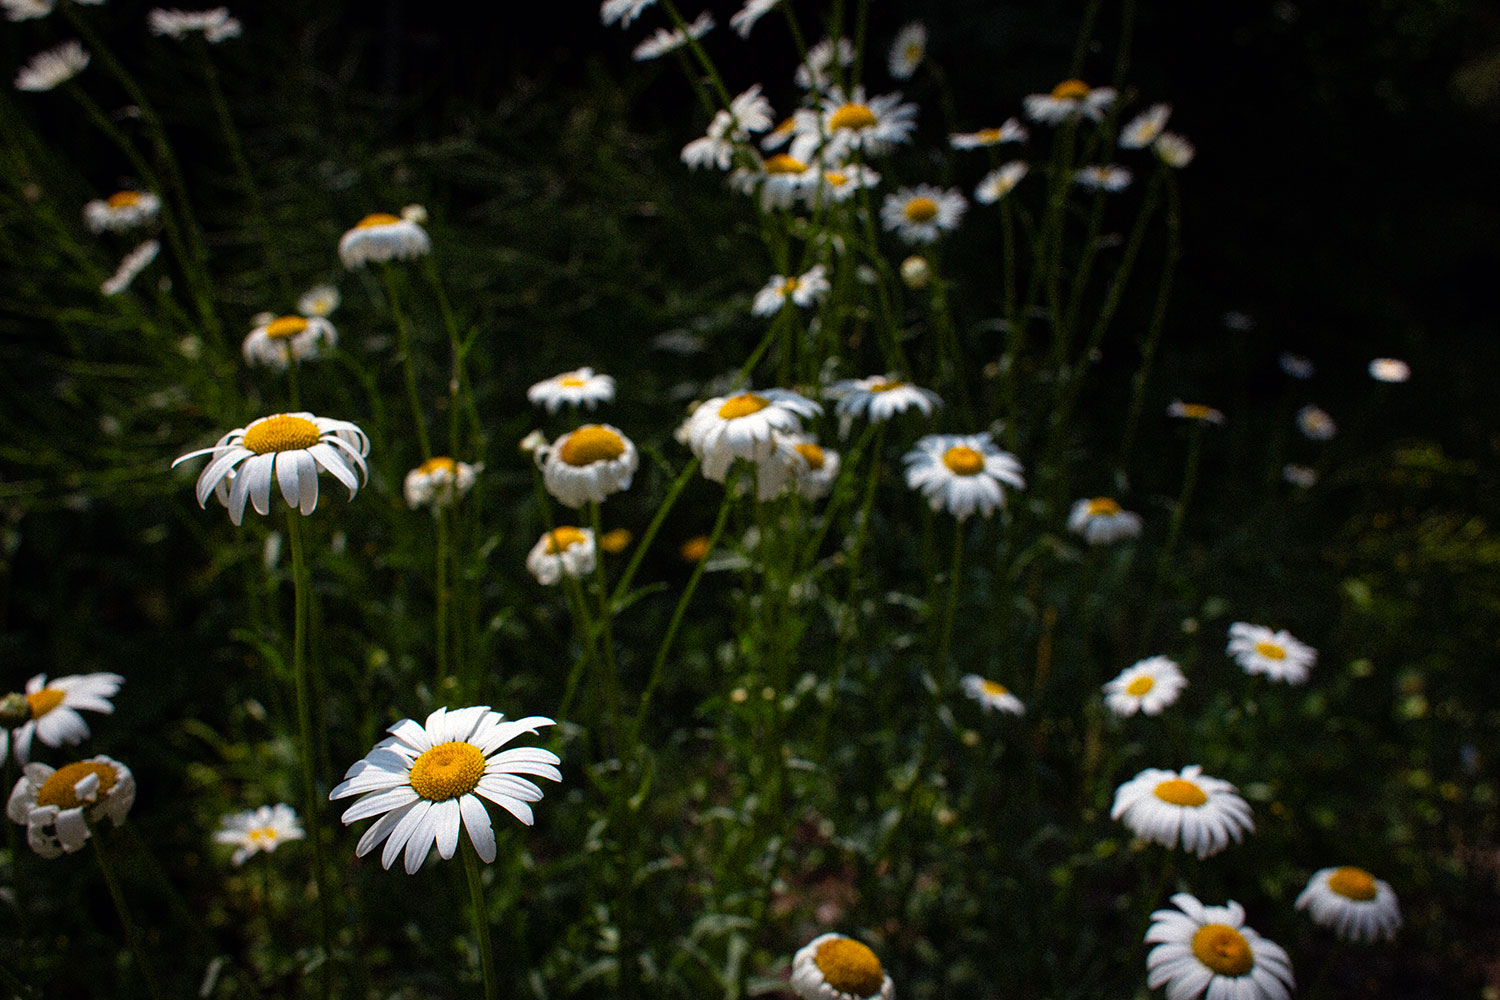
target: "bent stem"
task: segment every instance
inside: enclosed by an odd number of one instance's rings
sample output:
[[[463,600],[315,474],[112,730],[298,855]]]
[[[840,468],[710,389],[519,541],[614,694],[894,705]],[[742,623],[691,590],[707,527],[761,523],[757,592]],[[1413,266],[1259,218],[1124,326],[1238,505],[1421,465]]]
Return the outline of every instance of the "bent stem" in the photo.
[[[460,837],[461,847],[472,908],[478,949],[480,956],[485,999],[494,1000],[498,996],[490,934],[489,919],[477,854],[467,837]]]
[[[118,916],[121,922],[127,946],[133,955],[150,994],[156,1000],[163,1000],[163,994],[151,966],[148,962],[141,946],[127,907],[122,890],[106,857],[97,832],[89,838]]]

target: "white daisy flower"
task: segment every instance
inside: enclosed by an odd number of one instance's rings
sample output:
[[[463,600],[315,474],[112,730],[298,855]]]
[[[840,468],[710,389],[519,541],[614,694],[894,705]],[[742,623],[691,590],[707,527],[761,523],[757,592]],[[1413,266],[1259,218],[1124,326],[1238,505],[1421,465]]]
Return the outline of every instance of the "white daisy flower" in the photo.
[[[43,92],[52,90],[79,74],[89,63],[90,57],[77,40],[71,40],[55,48],[39,53],[25,66],[20,70],[14,81],[16,89],[29,92]]]
[[[1283,466],[1282,476],[1285,481],[1292,485],[1307,489],[1315,485],[1317,481],[1317,473],[1313,468],[1295,463],[1288,463]]]
[[[815,938],[794,954],[790,979],[792,989],[804,1000],[892,1000],[895,986],[872,950],[861,942],[837,933],[826,933]]]
[[[792,439],[791,446],[802,461],[793,468],[793,481],[798,492],[807,499],[814,500],[820,499],[830,494],[839,474],[841,462],[840,454],[832,449],[824,447],[811,437],[801,436]]]
[[[689,39],[696,40],[703,37],[716,26],[714,19],[709,11],[703,11],[694,21],[687,25],[686,33],[680,29],[658,29],[656,33],[636,46],[632,53],[632,58],[636,61],[649,61],[660,57],[686,45]]]
[[[1303,435],[1314,441],[1328,441],[1337,435],[1337,425],[1333,418],[1325,411],[1313,404],[1308,404],[1299,409],[1296,415],[1297,426]]]
[[[55,6],[55,0],[0,0],[0,8],[4,9],[5,15],[8,20],[14,22],[45,17],[52,12]]]
[[[1278,365],[1285,374],[1293,378],[1304,380],[1312,378],[1316,370],[1315,364],[1310,358],[1291,352],[1282,352],[1278,358]]]
[[[1397,897],[1390,885],[1361,868],[1346,866],[1323,868],[1314,873],[1296,900],[1296,909],[1307,911],[1314,922],[1333,931],[1339,938],[1356,942],[1372,942],[1379,939],[1392,939],[1403,924]]]
[[[731,16],[730,23],[731,28],[737,32],[742,39],[747,39],[755,24],[766,14],[776,7],[781,0],[748,0],[741,9]]]
[[[1196,151],[1194,145],[1186,138],[1178,134],[1164,131],[1152,144],[1152,150],[1165,165],[1174,169],[1181,169],[1189,165],[1195,157]]]
[[[544,485],[548,492],[567,507],[576,509],[589,502],[601,503],[611,494],[628,489],[639,463],[636,445],[616,428],[602,424],[586,424],[559,438],[536,455],[542,469]]]
[[[1027,96],[1022,103],[1028,118],[1042,124],[1057,125],[1080,116],[1096,122],[1101,120],[1117,95],[1115,89],[1106,87],[1092,88],[1081,80],[1071,79],[1060,82],[1049,94],[1035,94]]]
[[[817,168],[789,154],[779,153],[762,160],[759,171],[740,170],[731,176],[731,184],[744,193],[758,192],[762,211],[790,209],[809,187],[818,184],[819,174]]]
[[[976,511],[987,518],[1005,503],[1003,484],[1019,490],[1025,487],[1020,464],[1013,455],[998,448],[986,431],[977,435],[930,435],[920,438],[904,458],[907,485],[925,495],[934,511],[945,509],[962,522]]]
[[[794,76],[795,83],[804,89],[826,90],[832,81],[830,70],[836,61],[840,67],[851,67],[855,58],[855,49],[852,41],[845,36],[836,41],[825,38],[808,50],[806,60],[797,67]]]
[[[601,23],[606,26],[618,23],[621,28],[626,28],[646,9],[655,4],[657,0],[603,0],[600,9]]]
[[[48,682],[46,673],[34,675],[25,685],[24,701],[27,718],[12,733],[0,726],[0,763],[5,762],[12,741],[17,762],[23,765],[28,762],[33,738],[52,748],[77,745],[90,735],[89,727],[80,714],[80,709],[109,715],[114,710],[110,701],[125,679],[119,674],[102,672],[60,677]]]
[[[1316,664],[1317,650],[1297,640],[1286,630],[1275,631],[1266,627],[1237,621],[1229,626],[1229,640],[1226,652],[1235,659],[1246,674],[1262,674],[1274,681],[1283,681],[1290,684],[1301,684],[1307,680],[1311,669]]]
[[[1179,772],[1148,768],[1116,789],[1110,818],[1122,821],[1140,839],[1174,849],[1180,841],[1183,849],[1205,858],[1224,850],[1232,840],[1237,843],[1254,828],[1250,808],[1231,782],[1203,775],[1201,766],[1191,765]]]
[[[242,24],[231,16],[227,8],[220,7],[209,10],[193,11],[154,9],[148,12],[148,26],[152,34],[180,40],[193,32],[201,32],[207,42],[214,44],[240,36],[242,32]]]
[[[1121,148],[1132,149],[1140,149],[1151,145],[1162,135],[1171,112],[1171,105],[1157,102],[1129,122],[1121,131],[1118,144]]]
[[[114,274],[100,285],[101,296],[109,297],[119,294],[127,289],[135,279],[158,255],[161,249],[159,241],[153,239],[144,241],[125,255]]]
[[[196,495],[201,508],[212,493],[228,510],[232,524],[240,525],[247,500],[262,515],[269,513],[272,478],[278,482],[285,502],[307,516],[317,507],[319,470],[326,470],[349,489],[351,500],[368,474],[365,459],[369,451],[368,437],[353,423],[300,412],[266,416],[225,434],[214,446],[190,452],[175,459],[172,466],[206,454],[211,458],[197,480]]]
[[[729,136],[734,124],[733,116],[728,110],[719,109],[711,121],[706,134],[702,137],[691,141],[683,147],[680,157],[684,164],[695,170],[701,167],[712,167],[722,171],[728,169],[732,161],[735,147]]]
[[[1222,426],[1225,422],[1225,415],[1220,411],[1204,404],[1192,403],[1186,403],[1180,400],[1175,400],[1168,406],[1167,413],[1170,417],[1193,420]]]
[[[1222,907],[1207,907],[1189,893],[1176,893],[1170,900],[1179,910],[1156,910],[1143,941],[1156,945],[1147,956],[1148,986],[1152,989],[1165,987],[1168,1000],[1193,1000],[1206,994],[1213,1000],[1290,1000],[1295,983],[1289,958],[1285,950],[1244,924],[1244,909],[1231,899]]]
[[[814,207],[820,200],[825,203],[843,203],[852,198],[859,189],[872,188],[879,184],[881,175],[870,167],[860,164],[842,164],[823,168],[811,183],[805,185],[802,192],[804,201]]]
[[[967,200],[955,189],[943,189],[922,183],[914,188],[904,187],[886,197],[881,210],[882,223],[888,231],[894,231],[905,241],[912,244],[934,243],[942,232],[956,229],[967,208]]]
[[[837,400],[835,412],[842,419],[860,418],[878,423],[887,421],[898,414],[913,408],[930,417],[943,400],[934,392],[902,381],[891,373],[853,380],[843,380],[829,385],[825,391],[826,395]]]
[[[371,262],[381,263],[396,260],[404,260],[428,254],[431,248],[429,236],[417,222],[386,213],[372,213],[364,217],[340,238],[338,250],[340,258],[346,268],[353,269]]]
[[[126,766],[106,756],[98,755],[89,760],[72,763],[57,769],[38,762],[27,763],[8,800],[7,815],[12,821],[27,826],[28,843],[37,854],[49,859],[81,850],[91,835],[89,825],[108,817],[116,827],[123,823],[134,801],[136,788],[132,773]]]
[[[899,30],[895,37],[888,55],[888,71],[894,79],[905,80],[913,76],[925,57],[928,39],[927,30],[922,22],[910,22]]]
[[[1087,165],[1074,173],[1074,183],[1087,189],[1117,192],[1125,189],[1131,183],[1133,176],[1129,169],[1113,165]]]
[[[162,205],[160,198],[155,193],[130,190],[121,190],[104,199],[98,199],[87,202],[83,211],[85,222],[91,232],[119,231],[137,228],[153,223],[158,216]]]
[[[242,354],[248,364],[284,370],[291,362],[317,359],[323,350],[330,350],[337,345],[337,332],[328,320],[319,316],[285,315],[259,324],[247,335],[242,345]]]
[[[534,384],[527,391],[528,401],[545,409],[549,413],[555,413],[564,405],[592,410],[600,403],[613,402],[615,395],[615,382],[612,376],[595,373],[591,367],[582,367],[575,370],[562,373]]]
[[[701,461],[705,477],[713,481],[723,483],[735,458],[758,463],[770,458],[776,448],[776,435],[795,435],[802,431],[801,420],[822,413],[820,405],[794,392],[776,389],[756,393],[747,389],[734,395],[711,398],[698,406],[687,423],[688,446]]]
[[[903,259],[899,268],[900,277],[905,285],[914,290],[919,290],[927,287],[931,280],[932,275],[931,266],[925,257],[913,254]]]
[[[1368,368],[1370,377],[1378,381],[1390,383],[1404,383],[1410,378],[1411,372],[1410,366],[1404,361],[1392,358],[1378,358],[1371,361]]]
[[[820,304],[828,295],[831,285],[826,276],[826,268],[821,264],[817,264],[800,276],[773,275],[756,295],[752,304],[752,314],[759,316],[775,315],[789,301],[797,306],[805,308]]]
[[[235,846],[235,850],[230,859],[233,866],[239,867],[251,856],[259,852],[271,853],[284,842],[303,839],[305,832],[295,810],[289,805],[281,803],[274,806],[264,805],[252,810],[223,816],[220,829],[213,834],[213,842]]]
[[[773,109],[768,99],[763,96],[761,84],[755,84],[734,97],[731,101],[729,110],[736,127],[736,138],[749,139],[751,135],[765,132],[771,128],[774,121]]]
[[[975,674],[967,674],[961,678],[960,683],[965,694],[978,702],[986,710],[993,710],[1018,716],[1024,714],[1024,704],[1002,684]]]
[[[1121,539],[1138,537],[1143,529],[1140,515],[1122,509],[1118,502],[1109,497],[1081,498],[1072,507],[1068,522],[1069,529],[1083,536],[1090,545],[1108,544]]]
[[[975,193],[976,200],[984,204],[994,204],[1010,194],[1029,171],[1029,165],[1023,161],[1010,161],[985,175],[976,186]]]
[[[584,577],[595,571],[597,554],[595,537],[591,529],[563,525],[544,533],[528,554],[525,565],[541,585],[550,586],[559,582],[564,575],[576,579]]]
[[[324,284],[314,287],[299,297],[297,305],[298,312],[305,316],[327,317],[341,305],[341,295],[336,286]]]
[[[1106,705],[1112,713],[1119,717],[1129,717],[1139,713],[1154,717],[1177,701],[1188,682],[1177,663],[1165,656],[1154,656],[1137,662],[1103,685]]]
[[[900,92],[868,98],[862,85],[847,93],[836,85],[830,89],[819,106],[818,132],[802,131],[794,138],[789,152],[796,159],[810,160],[814,153],[820,153],[824,162],[844,162],[857,150],[865,158],[886,153],[895,145],[908,142],[916,126],[917,105],[903,102]]]
[[[407,473],[403,483],[403,495],[410,509],[426,506],[436,509],[449,506],[467,494],[472,488],[482,467],[458,461],[446,456],[439,456],[427,460]]]
[[[387,729],[393,735],[381,741],[366,757],[352,765],[330,795],[330,800],[362,795],[341,817],[345,825],[379,815],[356,846],[356,856],[363,857],[383,841],[382,864],[387,870],[404,851],[406,873],[415,874],[435,843],[440,857],[449,860],[457,849],[461,823],[480,858],[488,864],[496,857],[496,841],[485,800],[500,806],[528,826],[534,822],[529,803],[542,799],[542,790],[521,774],[561,781],[558,756],[544,749],[528,747],[499,750],[517,736],[556,724],[551,719],[535,716],[509,722],[485,705],[452,710],[438,708],[421,724],[406,718]]]
[[[1029,137],[1029,131],[1013,116],[1001,126],[982,129],[972,133],[956,133],[950,135],[949,141],[952,148],[958,150],[969,150],[988,147],[1011,142],[1026,142]]]

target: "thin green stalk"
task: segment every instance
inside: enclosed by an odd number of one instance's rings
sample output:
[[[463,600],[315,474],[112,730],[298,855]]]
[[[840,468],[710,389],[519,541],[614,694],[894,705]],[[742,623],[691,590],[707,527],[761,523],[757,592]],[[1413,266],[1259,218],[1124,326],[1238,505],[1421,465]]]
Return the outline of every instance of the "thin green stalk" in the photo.
[[[1141,362],[1133,378],[1131,397],[1120,451],[1119,468],[1122,473],[1127,466],[1143,407],[1145,390],[1164,329],[1166,312],[1180,255],[1180,202],[1174,175],[1167,173],[1165,177],[1167,204],[1165,219],[1166,229],[1166,242],[1162,274],[1149,327],[1141,348]]]
[[[435,623],[436,655],[436,689],[440,698],[449,676],[449,639],[450,599],[448,575],[450,538],[449,521],[449,506],[439,501],[434,510],[436,525],[435,591],[436,618]],[[456,486],[452,487],[456,494]]]
[[[1140,634],[1139,655],[1143,656],[1151,641],[1153,625],[1157,617],[1161,597],[1184,520],[1196,483],[1205,425],[1205,421],[1194,419],[1191,430],[1182,487],[1173,511],[1166,541],[1163,547],[1155,579],[1145,612],[1144,624]]]
[[[669,513],[685,488],[699,469],[701,461],[696,456],[684,468],[673,483],[635,548],[634,552],[611,595],[611,607],[618,606],[626,595],[636,572]]]
[[[947,690],[951,684],[951,669],[948,662],[960,583],[964,545],[964,522],[960,519],[956,523],[954,545],[949,568],[949,586],[934,664],[936,669],[935,678],[938,682],[938,693],[935,697],[940,702],[942,692]]]
[[[396,329],[403,368],[406,390],[423,462],[433,457],[433,452],[415,376],[415,367],[407,321],[401,308],[394,270],[388,263],[381,263],[379,269]]]
[[[449,435],[448,454],[457,460],[463,452],[460,441],[459,424],[460,411],[467,415],[476,439],[482,437],[482,426],[467,370],[466,361],[468,349],[460,335],[457,320],[439,275],[435,261],[430,255],[424,258],[424,272],[437,300],[449,340],[452,358],[449,388]],[[483,454],[482,443],[474,453]]]
[[[133,955],[150,994],[156,1000],[163,1000],[164,996],[151,965],[147,959],[138,937],[121,889],[114,872],[105,855],[99,836],[100,831],[96,829],[89,838],[97,861],[122,926],[127,946]]]
[[[602,553],[596,554],[594,578],[599,608],[599,616],[597,625],[605,669],[605,691],[611,738],[615,743],[616,753],[624,754],[618,742],[621,731],[621,693],[612,632],[612,609]],[[591,524],[596,546],[603,533],[600,503],[590,501],[589,506]]]
[[[472,909],[478,949],[480,956],[485,1000],[496,1000],[498,992],[490,934],[489,917],[477,852],[466,836],[460,836],[461,847]]]

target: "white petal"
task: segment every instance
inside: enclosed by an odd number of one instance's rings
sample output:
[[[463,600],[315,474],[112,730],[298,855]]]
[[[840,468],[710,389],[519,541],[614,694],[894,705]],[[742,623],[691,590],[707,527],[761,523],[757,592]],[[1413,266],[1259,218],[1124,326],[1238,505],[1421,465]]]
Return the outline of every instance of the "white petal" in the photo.
[[[435,829],[436,845],[440,857],[446,860],[452,858],[458,843],[461,819],[461,809],[459,800],[452,799],[435,804],[432,813]]]
[[[487,863],[493,862],[496,856],[496,842],[489,815],[482,802],[472,794],[467,794],[458,799],[464,826],[480,858]]]
[[[345,811],[341,818],[344,825],[349,825],[360,820],[406,806],[420,797],[408,784],[373,793],[358,800]]]

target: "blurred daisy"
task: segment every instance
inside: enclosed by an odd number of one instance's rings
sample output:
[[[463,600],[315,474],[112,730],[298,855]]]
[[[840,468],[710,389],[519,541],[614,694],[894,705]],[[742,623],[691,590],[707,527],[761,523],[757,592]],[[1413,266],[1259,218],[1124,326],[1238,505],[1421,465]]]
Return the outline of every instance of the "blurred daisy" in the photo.
[[[209,10],[193,11],[154,9],[147,14],[148,26],[152,34],[180,40],[194,32],[202,33],[207,42],[214,44],[240,36],[242,32],[242,24],[231,16],[227,8],[220,7]]]
[[[5,15],[8,20],[14,22],[45,17],[53,11],[56,0],[0,0],[0,8],[4,9]]]
[[[1025,487],[1021,466],[1014,456],[997,448],[989,432],[976,435],[930,435],[920,438],[904,458],[907,486],[922,492],[934,511],[945,509],[961,521],[977,511],[986,518],[1005,503],[1003,484],[1019,490]]]
[[[710,549],[710,538],[706,535],[697,535],[683,542],[679,547],[679,554],[683,561],[690,563],[696,563],[702,561],[707,555]]]
[[[1317,473],[1313,468],[1303,465],[1292,463],[1288,463],[1283,466],[1282,476],[1285,481],[1292,485],[1306,489],[1315,485],[1317,481]]]
[[[1393,939],[1402,922],[1396,895],[1388,883],[1374,877],[1366,870],[1350,866],[1324,868],[1314,873],[1296,900],[1296,909],[1307,910],[1314,923],[1333,930],[1339,938],[1356,942],[1372,942],[1378,939]]]
[[[155,239],[144,241],[125,255],[114,274],[100,285],[101,296],[110,297],[119,294],[127,289],[141,272],[156,258],[160,251],[160,243]]]
[[[292,362],[316,359],[324,349],[332,349],[337,344],[337,332],[328,320],[319,316],[286,315],[272,319],[257,326],[247,335],[242,345],[242,353],[247,364],[284,369]]]
[[[855,47],[849,38],[844,37],[836,41],[825,38],[808,50],[805,61],[798,66],[794,75],[796,84],[805,89],[826,90],[832,81],[829,71],[837,60],[839,67],[850,67],[855,59]]]
[[[1152,149],[1162,163],[1174,169],[1180,169],[1189,165],[1195,157],[1196,151],[1194,145],[1186,138],[1178,134],[1170,132],[1163,132],[1152,145]]]
[[[594,535],[591,529],[563,525],[543,534],[526,558],[526,567],[541,585],[550,586],[559,582],[564,575],[576,579],[585,577],[596,569],[596,545]]]
[[[834,412],[843,419],[859,418],[881,423],[909,409],[916,409],[926,416],[931,416],[935,409],[942,404],[941,398],[933,391],[902,381],[894,375],[887,374],[852,380],[843,380],[829,385],[825,391],[828,396],[837,400]]]
[[[1025,710],[1022,702],[1002,684],[972,673],[961,678],[960,684],[965,694],[978,702],[985,710],[995,710],[1006,714],[1023,715]]]
[[[1025,142],[1029,137],[1029,133],[1017,118],[1010,118],[1002,126],[983,129],[972,133],[958,133],[950,135],[949,140],[951,147],[957,150],[969,150],[988,147],[1011,142]]]
[[[230,859],[233,866],[239,867],[251,856],[260,852],[270,853],[284,842],[303,839],[305,832],[295,811],[290,805],[282,803],[274,806],[263,805],[255,809],[222,817],[220,829],[212,835],[215,843],[232,845],[236,848]]]
[[[801,436],[791,439],[790,445],[800,460],[793,468],[793,480],[799,494],[810,500],[822,499],[830,493],[840,471],[840,456],[838,452],[822,446],[810,437]]]
[[[1143,525],[1139,515],[1122,509],[1118,502],[1107,496],[1088,499],[1080,499],[1073,505],[1068,522],[1069,529],[1083,536],[1090,545],[1108,544],[1121,539],[1139,537]]]
[[[544,749],[528,747],[499,750],[522,733],[535,734],[540,727],[555,725],[552,719],[536,716],[509,722],[485,705],[452,710],[438,708],[421,724],[406,718],[388,728],[391,734],[346,772],[345,779],[330,792],[330,800],[361,795],[340,817],[345,825],[379,815],[356,846],[356,857],[364,857],[383,841],[382,864],[387,870],[404,851],[406,873],[415,874],[435,843],[440,857],[449,860],[457,849],[461,824],[479,857],[488,864],[496,858],[496,843],[486,800],[505,809],[527,826],[534,822],[529,803],[542,799],[542,789],[521,774],[561,781],[558,756]]]
[[[1205,404],[1187,403],[1177,400],[1168,405],[1167,416],[1221,425],[1225,424],[1225,417],[1222,412]]]
[[[615,396],[615,381],[610,375],[596,374],[591,367],[582,367],[533,384],[527,391],[528,402],[545,408],[548,413],[556,413],[564,404],[593,410],[599,403],[612,402]]]
[[[1122,129],[1118,142],[1120,148],[1139,149],[1149,146],[1157,140],[1162,134],[1171,112],[1171,105],[1159,103],[1151,106],[1133,119]]]
[[[827,167],[818,172],[814,179],[802,187],[802,195],[805,201],[815,206],[820,198],[824,202],[843,203],[853,197],[859,189],[872,188],[879,184],[882,175],[867,166],[853,163]]]
[[[1390,383],[1405,383],[1410,377],[1411,373],[1410,366],[1404,361],[1392,358],[1378,358],[1371,361],[1368,368],[1370,377],[1378,381]]]
[[[368,474],[365,461],[370,445],[365,433],[353,423],[300,412],[269,415],[226,433],[213,447],[196,450],[176,458],[172,466],[206,454],[210,460],[197,480],[196,495],[201,508],[211,493],[227,508],[233,525],[240,525],[247,499],[261,515],[269,514],[272,477],[276,479],[285,502],[307,516],[316,509],[319,471],[326,470],[349,489],[351,500]]]
[[[931,267],[926,258],[920,255],[910,255],[902,261],[899,270],[900,277],[905,285],[914,290],[924,289],[930,282],[932,275]]]
[[[23,765],[28,762],[33,738],[52,748],[77,745],[90,735],[89,727],[80,714],[80,709],[109,715],[113,710],[110,700],[117,693],[124,679],[120,674],[102,672],[60,677],[48,682],[47,674],[37,674],[26,683],[24,697],[27,717],[12,733],[0,726],[0,764],[6,760],[9,746],[13,741],[16,761]]]
[[[14,84],[18,90],[30,92],[43,92],[52,90],[79,74],[89,63],[90,57],[77,40],[72,40],[52,49],[38,53],[16,76]]]
[[[734,126],[734,118],[729,111],[720,108],[712,119],[705,135],[686,144],[681,151],[680,157],[685,165],[694,170],[704,167],[712,167],[722,171],[728,169],[732,162],[735,146],[731,137]]]
[[[1278,365],[1285,374],[1293,378],[1304,380],[1312,378],[1316,371],[1315,363],[1308,357],[1291,352],[1282,352],[1278,358]]]
[[[1166,656],[1154,656],[1137,662],[1103,685],[1106,705],[1113,714],[1120,717],[1129,717],[1139,713],[1154,717],[1176,702],[1188,682],[1178,665]]]
[[[924,244],[936,241],[942,231],[951,231],[956,229],[967,208],[967,200],[955,189],[943,189],[922,183],[914,188],[904,187],[886,197],[881,210],[882,223],[888,231],[895,231],[905,241],[912,244]]]
[[[341,296],[339,291],[334,285],[319,285],[309,290],[299,297],[297,305],[298,312],[305,316],[314,317],[327,317],[341,305]]]
[[[687,431],[689,447],[701,461],[704,474],[710,480],[723,483],[735,458],[759,463],[770,458],[776,447],[775,435],[793,435],[802,432],[801,420],[822,413],[820,405],[796,393],[787,390],[773,389],[757,393],[748,390],[732,395],[712,398],[699,405],[688,420]]]
[[[364,217],[341,237],[338,249],[340,258],[345,267],[350,269],[361,267],[370,262],[382,263],[394,260],[404,260],[428,254],[431,247],[429,236],[418,223],[387,213],[372,213]]]
[[[125,765],[100,754],[89,760],[72,763],[57,769],[37,761],[27,764],[8,798],[7,815],[12,821],[27,826],[28,843],[37,854],[49,859],[81,850],[90,836],[89,825],[108,817],[116,827],[123,823],[135,799],[135,783],[131,772]]]
[[[1289,1000],[1295,985],[1289,958],[1285,950],[1244,925],[1244,909],[1231,899],[1222,907],[1207,907],[1189,893],[1176,893],[1170,900],[1179,910],[1156,910],[1143,941],[1156,945],[1147,956],[1148,985],[1152,990],[1165,986],[1168,1000],[1193,1000],[1206,994],[1213,1000]]]
[[[657,0],[603,0],[600,9],[601,23],[606,26],[618,23],[621,28],[627,27],[647,8],[653,5]]]
[[[788,301],[803,308],[814,306],[822,302],[832,287],[826,276],[826,268],[821,264],[817,264],[800,276],[773,275],[766,284],[756,295],[752,304],[752,314],[759,316],[775,315]]]
[[[703,11],[694,21],[687,25],[687,30],[662,28],[635,47],[632,53],[632,58],[637,61],[649,61],[660,57],[686,45],[689,39],[696,40],[703,37],[716,26],[714,19],[709,11]]]
[[[731,177],[731,185],[746,193],[758,191],[762,211],[783,210],[792,207],[808,188],[818,180],[818,170],[790,154],[778,153],[763,160],[758,171],[737,171]]]
[[[416,468],[408,472],[403,483],[403,495],[410,509],[425,506],[435,509],[449,506],[468,493],[476,482],[478,473],[482,467],[458,461],[446,456],[429,458]]]
[[[1022,103],[1026,114],[1031,120],[1044,124],[1055,125],[1082,116],[1096,122],[1100,121],[1116,97],[1116,90],[1107,87],[1091,88],[1082,80],[1070,79],[1061,82],[1048,94],[1035,94],[1027,96]]]
[[[896,35],[888,55],[888,71],[894,79],[905,80],[913,76],[925,57],[928,37],[924,23],[912,22],[904,26]]]
[[[1122,821],[1138,838],[1174,849],[1180,840],[1183,849],[1204,858],[1223,851],[1232,840],[1237,843],[1254,828],[1249,806],[1230,782],[1204,775],[1200,766],[1192,765],[1179,772],[1148,768],[1117,789],[1110,818]]]
[[[795,138],[790,152],[796,158],[806,160],[820,147],[825,161],[843,161],[856,151],[867,157],[886,153],[895,145],[907,142],[915,128],[917,105],[902,102],[902,94],[896,93],[868,98],[863,87],[858,86],[848,93],[835,85],[821,102],[819,122],[821,133],[804,132]]]
[[[1132,172],[1126,168],[1113,165],[1088,165],[1075,172],[1074,183],[1087,189],[1117,192],[1125,189],[1132,182]]]
[[[984,204],[993,204],[1007,196],[1029,172],[1029,165],[1022,161],[1010,161],[985,175],[976,186],[975,193],[976,200]]]
[[[1246,674],[1262,674],[1275,681],[1284,681],[1290,684],[1300,684],[1306,681],[1317,657],[1317,651],[1298,640],[1285,630],[1275,631],[1266,627],[1237,621],[1229,626],[1229,640],[1226,652],[1235,659]]]
[[[730,27],[738,33],[742,39],[747,39],[755,24],[766,14],[776,7],[780,0],[747,0],[743,7],[730,17]]]
[[[892,1000],[894,993],[893,981],[884,971],[879,959],[869,947],[856,940],[837,933],[826,933],[815,938],[794,954],[790,979],[792,989],[804,1000]]]
[[[1336,436],[1337,428],[1335,421],[1328,413],[1315,405],[1309,404],[1299,409],[1296,415],[1297,426],[1304,436],[1315,441],[1327,441]]]
[[[155,221],[161,209],[161,199],[154,193],[130,190],[120,190],[106,198],[89,201],[84,208],[84,219],[91,232],[118,231],[142,227]]]
[[[559,438],[546,448],[537,452],[547,491],[567,507],[576,509],[588,502],[601,503],[611,494],[629,489],[638,464],[638,454],[635,445],[616,428],[601,424],[586,424]]]

